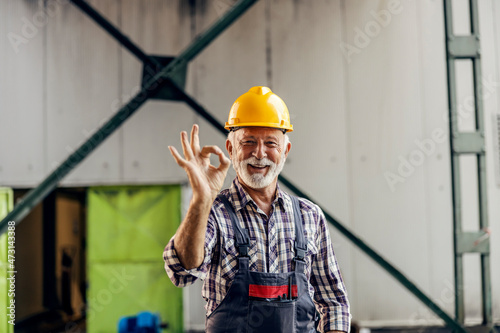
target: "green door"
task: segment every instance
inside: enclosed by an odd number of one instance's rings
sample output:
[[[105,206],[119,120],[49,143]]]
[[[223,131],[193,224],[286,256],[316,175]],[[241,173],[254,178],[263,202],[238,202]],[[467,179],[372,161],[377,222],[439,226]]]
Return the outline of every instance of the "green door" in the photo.
[[[9,283],[16,280],[7,280],[7,278],[11,278],[14,276],[9,272],[14,271],[14,263],[11,256],[9,259],[8,254],[14,255],[16,254],[12,252],[14,243],[11,242],[16,238],[8,239],[9,235],[9,229],[5,233],[0,236],[0,308],[0,332],[12,333],[14,326],[12,321],[15,315],[15,309],[9,309],[11,306],[12,293],[8,291],[12,285]],[[0,188],[0,221],[13,209],[13,191],[9,188]],[[11,232],[10,237],[15,236]],[[15,290],[14,284],[12,286]]]
[[[132,316],[142,311],[148,311],[160,314],[162,321],[168,323],[169,328],[163,332],[183,332],[182,290],[172,284],[165,272],[162,256],[164,247],[176,230],[181,220],[181,186],[116,186],[114,187],[93,187],[88,190],[88,247],[87,256],[89,284],[87,294],[88,307],[87,328],[88,333],[107,332],[116,332],[119,318],[123,316]]]

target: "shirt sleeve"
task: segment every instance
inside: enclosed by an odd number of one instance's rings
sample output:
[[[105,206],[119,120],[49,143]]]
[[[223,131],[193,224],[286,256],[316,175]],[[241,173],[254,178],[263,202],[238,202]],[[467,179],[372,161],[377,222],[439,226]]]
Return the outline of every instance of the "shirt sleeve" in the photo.
[[[329,233],[323,212],[317,207],[318,227],[318,231],[316,241],[318,248],[318,254],[312,259],[311,268],[311,284],[315,290],[314,299],[317,309],[320,314],[320,320],[318,328],[321,332],[326,332],[334,330],[349,332],[350,330],[351,317],[346,289],[335,256]]]
[[[170,240],[166,246],[163,253],[164,266],[167,274],[174,285],[178,287],[184,287],[192,284],[199,278],[204,280],[207,274],[211,260],[213,249],[215,247],[216,239],[216,223],[214,218],[213,207],[209,216],[205,238],[205,243],[204,247],[205,251],[205,256],[203,262],[199,267],[187,270],[182,265],[175,249],[175,234]]]

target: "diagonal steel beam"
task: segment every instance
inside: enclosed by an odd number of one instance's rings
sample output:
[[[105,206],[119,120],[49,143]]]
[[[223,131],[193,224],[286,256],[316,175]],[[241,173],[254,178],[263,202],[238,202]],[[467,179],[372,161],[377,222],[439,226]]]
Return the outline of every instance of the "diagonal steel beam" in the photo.
[[[347,238],[376,262],[428,307],[432,311],[443,320],[451,328],[458,332],[467,332],[458,322],[453,319],[424,293],[409,279],[394,266],[390,263],[361,239],[337,220],[322,207],[320,207],[323,211],[327,220]],[[148,56],[122,33],[83,0],[70,0],[76,5],[104,29],[140,60],[153,66],[158,66],[155,59]],[[194,99],[172,81],[168,79],[170,87],[182,99],[200,115],[208,121],[224,135],[228,134],[223,126],[206,110]],[[313,201],[315,201],[307,195],[292,183],[284,175],[279,175],[279,180],[297,195]]]
[[[176,58],[150,79],[138,93],[109,120],[99,129],[44,180],[35,188],[26,194],[20,203],[16,205],[12,211],[0,222],[0,234],[5,233],[9,221],[14,221],[16,225],[41,201],[51,192],[56,188],[58,183],[74,168],[118,128],[146,102],[149,98],[157,93],[172,75],[178,67],[190,61],[215,39],[221,33],[247,10],[251,6],[258,0],[240,0],[231,8],[215,23],[199,36]]]
[[[144,52],[124,34],[84,0],[69,0],[77,7],[95,21],[99,26],[105,30],[121,44],[125,48],[145,64],[157,69],[162,67],[160,63],[153,57],[149,56]],[[167,77],[167,83],[174,93],[177,96],[190,106],[200,115],[212,125],[224,134],[227,134],[227,132],[217,119],[213,116],[201,105],[192,97],[189,95],[172,80]]]

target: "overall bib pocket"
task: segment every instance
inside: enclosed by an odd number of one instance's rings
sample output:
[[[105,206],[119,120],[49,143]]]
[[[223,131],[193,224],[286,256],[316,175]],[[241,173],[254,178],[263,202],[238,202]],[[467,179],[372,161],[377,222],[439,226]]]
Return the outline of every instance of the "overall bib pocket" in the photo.
[[[277,332],[288,332],[295,333],[296,309],[296,300],[290,301],[272,302],[266,301],[250,300],[249,303],[247,321],[248,319],[247,328],[247,333],[257,333],[266,332],[266,329],[272,327]]]

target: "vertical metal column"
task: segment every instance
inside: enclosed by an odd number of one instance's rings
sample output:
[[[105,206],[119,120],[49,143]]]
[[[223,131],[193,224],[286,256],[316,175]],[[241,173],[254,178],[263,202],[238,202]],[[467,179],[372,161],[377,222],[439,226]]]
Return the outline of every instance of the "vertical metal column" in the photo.
[[[450,140],[451,158],[454,241],[455,283],[455,310],[456,320],[463,324],[465,319],[464,302],[463,257],[464,253],[479,253],[481,257],[481,269],[483,325],[492,331],[492,309],[489,235],[487,209],[487,191],[483,110],[481,82],[481,58],[478,11],[478,1],[474,0],[469,0],[471,32],[468,36],[456,36],[453,32],[452,0],[444,0],[444,6],[447,62]],[[462,228],[462,217],[460,171],[460,156],[465,154],[475,155],[477,159],[478,181],[479,223],[480,231],[464,232]],[[472,63],[476,128],[474,132],[460,132],[458,126],[458,117],[455,64],[457,59],[469,59]]]

